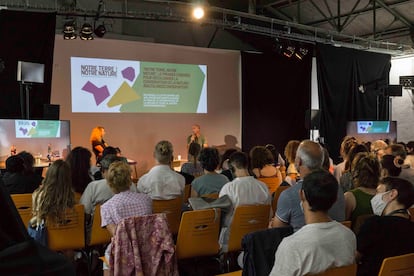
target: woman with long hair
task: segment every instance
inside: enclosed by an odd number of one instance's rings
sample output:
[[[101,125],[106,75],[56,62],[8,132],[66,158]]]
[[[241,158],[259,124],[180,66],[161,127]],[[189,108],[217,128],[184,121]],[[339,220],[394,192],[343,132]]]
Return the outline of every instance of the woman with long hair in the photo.
[[[201,146],[197,143],[192,143],[189,145],[188,154],[189,158],[188,162],[184,163],[181,168],[181,172],[192,175],[196,177],[200,176],[204,174],[204,170],[202,167],[200,162],[198,162],[198,158],[201,150]]]
[[[81,147],[76,147],[67,155],[66,162],[70,165],[72,176],[72,186],[75,192],[82,194],[86,187],[93,179],[90,173],[91,161],[91,153],[88,149]]]
[[[98,127],[93,128],[90,136],[90,141],[92,148],[93,151],[96,157],[97,163],[101,157],[102,159],[102,156],[104,149],[108,146],[106,142],[105,142],[103,138],[105,135],[105,128],[101,126],[96,126]]]

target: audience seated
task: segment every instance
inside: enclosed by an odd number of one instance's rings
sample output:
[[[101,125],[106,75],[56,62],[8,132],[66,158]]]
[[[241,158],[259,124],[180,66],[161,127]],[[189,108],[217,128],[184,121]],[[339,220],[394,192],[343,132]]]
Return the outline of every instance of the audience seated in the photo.
[[[405,179],[412,183],[414,186],[414,168],[412,168],[408,165],[405,165],[404,163],[407,156],[407,153],[404,146],[400,144],[393,144],[384,149],[384,154],[386,154],[391,155],[395,157],[395,165],[401,168],[401,172],[398,176],[401,178]]]
[[[219,174],[215,171],[219,164],[219,158],[218,149],[208,147],[203,149],[202,148],[199,158],[201,165],[204,170],[204,175],[197,178],[191,183],[192,187],[191,192],[191,197],[197,197],[202,195],[215,193],[219,193],[222,187],[229,181],[227,177],[221,174]]]
[[[405,160],[405,164],[411,166],[409,167],[414,169],[414,141],[410,141],[406,144],[407,156]]]
[[[188,152],[189,159],[188,162],[184,163],[181,168],[181,172],[186,173],[192,175],[196,177],[203,175],[204,171],[198,159],[201,149],[201,148],[200,144],[193,142],[194,143],[190,143],[189,147]]]
[[[31,193],[38,188],[41,182],[41,177],[33,173],[31,174],[25,174],[25,161],[20,154],[16,155],[13,155],[6,159],[6,173],[2,177],[4,184],[6,188],[10,194],[18,194]]]
[[[291,186],[295,185],[299,176],[299,172],[298,172],[296,167],[295,164],[296,155],[298,147],[299,147],[300,141],[296,140],[290,140],[285,147],[284,151],[285,159],[286,157],[287,169],[286,168],[287,173],[284,182],[285,182]]]
[[[350,149],[346,158],[345,165],[342,175],[340,178],[339,182],[342,187],[344,192],[354,189],[354,185],[352,176],[351,172],[351,168],[353,160],[354,160],[356,155],[360,152],[364,152],[368,153],[369,151],[367,147],[365,145],[361,144],[354,144],[351,149]]]
[[[345,193],[346,215],[346,220],[351,220],[354,224],[358,216],[369,214],[372,214],[372,210],[370,201],[375,194],[380,175],[380,166],[376,157],[368,153],[362,153],[357,154],[352,163],[352,175],[354,182],[355,189],[349,191]]]
[[[356,138],[351,136],[345,136],[342,141],[341,143],[340,150],[340,155],[343,160],[341,163],[337,164],[334,170],[334,175],[336,178],[339,183],[340,179],[346,168],[346,164],[348,159],[348,155],[350,150],[357,142]]]
[[[88,149],[81,147],[76,147],[67,155],[66,161],[70,166],[72,174],[72,186],[75,192],[82,194],[89,183],[94,180],[92,176],[90,171],[91,163],[91,153]]]
[[[233,153],[239,151],[236,149],[229,149],[227,150],[226,150],[221,158],[221,161],[218,169],[220,172],[220,173],[224,175],[231,181],[233,180],[233,176],[231,171],[230,170],[228,165],[229,159],[229,158]]]
[[[277,149],[275,145],[271,144],[267,144],[266,146],[265,144],[265,148],[269,150],[272,154],[274,161],[274,165],[277,166],[282,167],[280,168],[285,167],[286,163]]]
[[[291,225],[295,231],[299,230],[305,223],[304,216],[300,206],[300,201],[299,192],[302,188],[302,180],[299,180],[297,184],[282,192],[278,200],[277,209],[275,215],[270,223],[270,227],[281,227]],[[298,166],[301,179],[313,171],[321,169],[323,158],[323,152],[320,145],[310,140],[306,140],[301,142],[298,148],[296,156],[296,168]],[[337,199],[328,212],[331,218],[337,221],[341,221],[345,220],[345,208],[344,195],[341,187],[339,187],[337,197]]]
[[[410,215],[408,210],[414,203],[414,189],[410,182],[406,180],[394,177],[386,177],[381,180],[377,188],[377,193],[371,201],[375,216],[368,218],[361,227],[357,237],[357,249],[358,275],[365,276],[378,275],[383,259],[389,257],[401,255],[414,252],[414,239],[412,239],[412,233],[414,233],[414,223],[410,221]]]
[[[325,170],[316,170],[306,175],[302,183],[300,191],[300,199],[304,214],[306,225],[290,236],[284,238],[277,249],[275,256],[275,262],[270,275],[304,275],[320,273],[330,268],[345,266],[354,263],[354,259],[356,247],[356,239],[354,233],[346,227],[330,218],[328,212],[336,200],[339,186],[334,176]]]
[[[157,143],[154,152],[154,157],[156,161],[156,165],[146,174],[139,179],[137,186],[138,191],[149,195],[153,199],[171,199],[184,195],[185,178],[171,168],[171,163],[173,159],[173,145],[168,141],[163,140]]]
[[[230,156],[229,165],[235,178],[233,181],[229,182],[223,186],[219,194],[219,198],[225,195],[229,197],[232,202],[232,209],[226,215],[221,231],[219,241],[222,247],[223,252],[227,252],[227,246],[229,229],[228,228],[231,223],[234,213],[234,209],[241,205],[270,204],[271,200],[271,196],[269,194],[267,186],[263,183],[255,179],[253,176],[249,175],[248,168],[249,167],[247,154],[240,152],[235,152]]]
[[[379,161],[385,153],[384,151],[388,146],[388,145],[385,141],[381,140],[377,140],[373,142],[372,142],[370,146],[371,147],[370,149],[371,153],[372,153],[376,156]]]
[[[250,157],[250,167],[252,172],[257,178],[268,177],[276,177],[282,180],[281,174],[278,168],[274,164],[275,161],[272,154],[269,150],[262,146],[254,146],[249,153]]]
[[[101,226],[106,228],[110,232],[111,236],[114,236],[116,230],[116,226],[123,218],[152,214],[152,200],[148,195],[140,193],[131,192],[130,189],[131,184],[130,169],[129,165],[122,161],[115,161],[110,165],[106,175],[107,182],[115,195],[107,201],[101,206],[101,220],[102,218]],[[109,260],[110,246],[109,244],[105,253],[107,260]]]

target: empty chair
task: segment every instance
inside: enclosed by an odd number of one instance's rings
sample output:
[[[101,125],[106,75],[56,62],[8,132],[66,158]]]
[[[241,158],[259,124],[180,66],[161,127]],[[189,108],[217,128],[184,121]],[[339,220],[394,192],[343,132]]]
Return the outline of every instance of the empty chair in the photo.
[[[76,204],[73,209],[68,208],[65,212],[64,221],[55,221],[54,218],[50,217],[47,218],[46,222],[48,233],[48,246],[51,250],[58,251],[77,249],[81,249],[85,247],[85,224],[84,205]]]
[[[357,271],[357,266],[355,262],[354,264],[353,264],[346,266],[331,268],[323,272],[316,274],[309,274],[307,275],[324,276],[355,276]]]
[[[177,259],[184,259],[205,256],[213,256],[219,253],[219,245],[218,240],[220,228],[220,216],[221,212],[220,209],[208,209],[204,210],[187,211],[183,213],[182,216],[176,243],[176,249]]]
[[[32,216],[32,196],[31,192],[26,194],[12,194],[11,197],[20,216],[26,228],[28,227],[28,224]]]
[[[409,275],[414,275],[414,253],[412,253],[408,254],[385,258],[382,263],[378,276],[386,276]]]
[[[178,233],[179,226],[180,224],[182,205],[183,201],[182,197],[178,197],[173,199],[167,200],[157,200],[153,199],[153,213],[165,213],[167,216],[168,223],[170,231],[175,235]]]

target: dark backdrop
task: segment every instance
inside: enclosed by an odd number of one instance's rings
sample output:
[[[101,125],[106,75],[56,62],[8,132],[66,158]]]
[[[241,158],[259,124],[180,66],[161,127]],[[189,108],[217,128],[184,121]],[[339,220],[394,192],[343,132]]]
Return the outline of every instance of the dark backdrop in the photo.
[[[388,83],[388,78],[391,65],[391,55],[374,53],[344,48],[340,48],[322,44],[318,44],[316,48],[318,69],[319,104],[321,111],[321,117],[320,136],[323,137],[331,156],[335,162],[339,162],[339,149],[341,140],[346,134],[346,127],[347,121],[368,120],[388,120],[387,103],[387,99],[383,94]],[[364,93],[359,90],[361,84],[364,88]]]
[[[29,12],[5,10],[0,10],[0,58],[5,62],[5,70],[0,75],[0,91],[1,95],[0,108],[0,118],[21,118],[20,106],[19,87],[17,80],[17,62],[20,61],[32,62],[45,64],[45,73],[44,84],[33,84],[30,90],[30,110],[31,118],[42,118],[43,114],[43,104],[50,103],[51,84],[56,18],[56,13],[51,13]]]
[[[288,141],[292,139],[302,140],[310,137],[305,122],[305,113],[309,112],[310,104],[312,55],[308,54],[301,62],[293,56],[289,59],[279,54],[273,53],[263,54],[242,52],[242,150],[248,152],[254,145],[264,145],[268,143],[272,143],[283,153],[284,148]]]

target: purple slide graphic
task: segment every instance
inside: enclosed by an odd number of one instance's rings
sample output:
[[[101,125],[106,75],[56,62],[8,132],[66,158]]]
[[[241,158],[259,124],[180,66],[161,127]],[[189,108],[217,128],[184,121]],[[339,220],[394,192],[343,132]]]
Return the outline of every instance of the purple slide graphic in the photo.
[[[22,128],[22,127],[18,129],[25,135],[26,135],[28,131],[26,128]]]
[[[129,67],[125,68],[125,69],[120,72],[122,72],[122,76],[126,79],[132,82],[134,80],[135,76],[135,69],[132,67]]]
[[[106,85],[103,86],[99,88],[89,81],[82,87],[82,91],[83,90],[90,93],[94,95],[95,101],[97,106],[103,102],[104,100],[110,96],[110,94]]]

